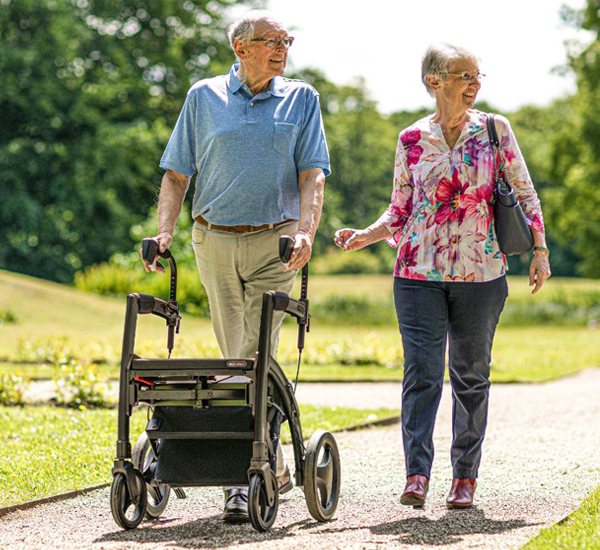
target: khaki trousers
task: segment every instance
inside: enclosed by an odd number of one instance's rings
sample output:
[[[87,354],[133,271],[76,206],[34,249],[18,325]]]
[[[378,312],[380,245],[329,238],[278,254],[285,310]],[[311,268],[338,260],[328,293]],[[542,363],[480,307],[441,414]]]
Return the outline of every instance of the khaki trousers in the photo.
[[[290,293],[297,271],[285,272],[279,256],[279,236],[293,234],[297,228],[297,220],[273,228],[254,233],[231,233],[211,229],[196,222],[192,231],[192,240],[202,283],[207,292],[213,328],[222,354],[227,358],[254,358],[258,345],[263,293],[270,290]],[[272,335],[272,354],[276,356],[280,329],[285,313],[275,311]]]

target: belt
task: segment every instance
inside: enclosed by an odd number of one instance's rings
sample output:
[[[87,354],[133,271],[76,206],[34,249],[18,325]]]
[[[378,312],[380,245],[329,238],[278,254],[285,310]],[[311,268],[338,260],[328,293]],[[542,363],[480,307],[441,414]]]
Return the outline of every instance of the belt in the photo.
[[[258,226],[246,225],[219,225],[210,223],[201,216],[195,218],[196,222],[202,225],[207,226],[209,230],[215,230],[236,233],[249,233],[261,231],[275,227],[292,221],[294,220],[287,220],[271,224],[263,224]]]

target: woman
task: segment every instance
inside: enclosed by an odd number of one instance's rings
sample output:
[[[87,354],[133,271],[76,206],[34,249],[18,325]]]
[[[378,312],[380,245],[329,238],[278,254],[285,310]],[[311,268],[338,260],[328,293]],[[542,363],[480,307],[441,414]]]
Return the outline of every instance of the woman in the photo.
[[[451,508],[464,508],[472,506],[487,421],[490,365],[493,336],[508,293],[505,275],[507,269],[506,258],[498,248],[493,219],[493,155],[486,129],[485,114],[473,109],[481,84],[478,61],[469,51],[447,44],[430,46],[422,59],[422,80],[428,92],[436,100],[436,112],[401,132],[397,148],[391,204],[376,222],[364,230],[345,228],[336,232],[335,243],[345,251],[356,250],[383,239],[399,250],[394,272],[394,297],[405,356],[402,402],[402,426],[407,482],[400,503],[419,507],[425,503],[434,454],[433,429],[444,380],[446,339],[449,343],[449,366],[453,405],[453,439],[451,449],[453,479],[446,505]],[[534,250],[530,270],[530,284],[535,295],[551,273],[540,204],[510,125],[504,117],[496,116],[496,125],[507,176],[517,195],[534,239]]]

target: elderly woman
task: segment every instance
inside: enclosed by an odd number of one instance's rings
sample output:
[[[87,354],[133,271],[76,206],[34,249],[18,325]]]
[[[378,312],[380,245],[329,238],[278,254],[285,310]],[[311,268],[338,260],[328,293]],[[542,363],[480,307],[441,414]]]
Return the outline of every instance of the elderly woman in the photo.
[[[335,243],[345,251],[356,250],[383,239],[399,250],[394,272],[394,297],[405,357],[402,399],[402,426],[407,482],[400,503],[419,507],[425,503],[434,454],[433,429],[444,380],[446,340],[449,344],[449,369],[453,403],[451,456],[453,479],[446,505],[451,508],[464,508],[472,506],[487,421],[491,348],[496,327],[508,293],[506,280],[507,262],[497,244],[492,207],[494,200],[493,165],[495,161],[486,128],[486,115],[473,108],[481,83],[478,61],[469,51],[447,44],[437,44],[427,50],[422,61],[422,80],[428,92],[436,100],[436,113],[420,120],[401,132],[397,147],[391,204],[375,223],[363,230],[345,228],[336,232]],[[535,294],[551,274],[540,203],[510,125],[504,117],[497,116],[496,125],[506,176],[514,188],[532,233],[535,245],[530,270],[530,283]]]

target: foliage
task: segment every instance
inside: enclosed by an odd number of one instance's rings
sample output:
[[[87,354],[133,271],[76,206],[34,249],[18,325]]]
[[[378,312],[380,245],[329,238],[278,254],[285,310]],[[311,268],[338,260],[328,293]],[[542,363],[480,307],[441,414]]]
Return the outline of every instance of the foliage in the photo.
[[[234,0],[198,0],[182,2],[174,0],[4,0],[0,5],[0,73],[3,83],[0,94],[3,129],[0,139],[0,196],[0,223],[7,229],[0,245],[0,267],[64,282],[71,281],[74,272],[130,247],[129,226],[143,219],[152,203],[160,175],[157,165],[191,82],[224,71],[232,58],[224,30],[224,14]]]
[[[0,445],[3,451],[0,457],[0,480],[3,490],[0,494],[0,506],[7,506],[110,481],[117,433],[117,416],[114,411],[98,409],[83,411],[53,407],[0,408]],[[342,408],[324,408],[300,405],[303,433],[306,439],[317,429],[338,429],[394,415],[398,412],[389,409],[361,410]],[[131,439],[132,445],[146,425],[146,409],[134,411],[131,427]]]
[[[345,253],[338,249],[330,249],[312,261],[310,265],[311,273],[322,275],[349,274],[365,274],[386,273],[390,271],[389,269],[379,258],[365,250],[354,251],[351,253]]]
[[[28,387],[30,382],[28,378],[21,375],[13,374],[2,374],[0,377],[0,406],[22,406],[25,404],[24,399],[24,395]]]
[[[358,325],[365,326],[396,325],[397,322],[392,302],[373,299],[367,296],[348,296],[333,294],[321,300],[314,300],[311,305],[311,314],[319,324],[340,325]]]
[[[522,550],[537,550],[580,549],[600,549],[600,485],[585,499],[580,508],[563,521],[551,527],[542,530],[540,534],[523,547]]]
[[[106,377],[100,376],[96,365],[83,362],[70,361],[61,365],[59,372],[54,378],[56,394],[54,401],[59,405],[84,410],[90,408],[100,408],[109,406],[105,395],[108,388]]]
[[[13,324],[18,322],[18,318],[17,317],[12,311],[8,310],[0,310],[0,326],[3,324],[13,323]]]

